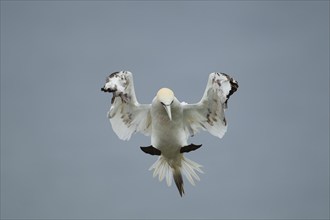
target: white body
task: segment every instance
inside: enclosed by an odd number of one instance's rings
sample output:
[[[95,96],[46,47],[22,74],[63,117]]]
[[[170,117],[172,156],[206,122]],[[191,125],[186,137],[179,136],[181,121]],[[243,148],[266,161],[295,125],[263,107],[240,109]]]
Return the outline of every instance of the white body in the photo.
[[[163,156],[168,158],[173,159],[178,156],[178,151],[179,153],[181,147],[187,145],[187,138],[184,130],[183,119],[183,110],[180,104],[176,98],[171,106],[172,120],[170,120],[166,111],[164,108],[155,98],[152,103],[151,110],[152,127],[151,138],[151,145],[155,147],[161,151]]]

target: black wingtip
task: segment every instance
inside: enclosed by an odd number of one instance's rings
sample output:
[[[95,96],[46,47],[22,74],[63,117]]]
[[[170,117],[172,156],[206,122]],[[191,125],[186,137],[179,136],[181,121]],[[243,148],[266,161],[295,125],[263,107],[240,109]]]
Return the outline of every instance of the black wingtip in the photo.
[[[113,90],[109,88],[107,89],[106,90],[104,86],[103,88],[102,86],[101,91],[106,92],[112,93],[117,91],[115,90]]]

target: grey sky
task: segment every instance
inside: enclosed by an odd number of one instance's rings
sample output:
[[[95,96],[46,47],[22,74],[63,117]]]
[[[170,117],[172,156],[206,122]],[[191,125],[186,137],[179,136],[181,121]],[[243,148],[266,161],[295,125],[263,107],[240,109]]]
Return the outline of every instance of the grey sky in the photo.
[[[178,1],[137,1],[1,1],[1,218],[293,218],[329,218],[329,1]],[[196,102],[202,97],[209,73],[219,71],[228,73],[239,82],[239,90],[231,97],[226,115],[230,127],[222,140],[203,132],[189,140],[194,144],[204,144],[202,148],[186,156],[203,165],[204,174],[194,188],[185,180],[186,196],[180,198],[175,187],[168,188],[164,182],[159,183],[148,169],[157,158],[143,153],[138,147],[150,145],[150,138],[137,134],[129,142],[119,141],[105,115],[110,106],[110,96],[99,91],[108,74],[118,70],[133,71],[137,98],[142,103],[150,103],[158,89],[165,86],[173,89],[179,101]]]

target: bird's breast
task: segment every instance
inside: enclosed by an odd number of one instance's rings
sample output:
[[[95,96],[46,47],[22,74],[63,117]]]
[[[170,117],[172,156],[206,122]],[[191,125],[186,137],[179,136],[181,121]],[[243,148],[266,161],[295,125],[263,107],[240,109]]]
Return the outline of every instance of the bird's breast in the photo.
[[[170,120],[165,110],[166,109],[158,109],[152,113],[152,127],[151,144],[162,152],[162,154],[169,154],[169,155],[178,153],[180,148],[187,144],[187,139],[184,131],[183,124],[182,111],[179,109],[172,109],[172,120]]]

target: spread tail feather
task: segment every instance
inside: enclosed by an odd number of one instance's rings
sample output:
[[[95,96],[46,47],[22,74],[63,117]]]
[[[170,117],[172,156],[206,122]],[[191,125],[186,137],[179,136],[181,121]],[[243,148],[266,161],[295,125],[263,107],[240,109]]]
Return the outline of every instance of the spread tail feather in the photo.
[[[169,187],[172,183],[172,179],[174,179],[174,181],[178,189],[181,196],[184,194],[184,191],[182,174],[185,176],[192,185],[195,185],[194,179],[199,181],[200,179],[196,172],[203,173],[203,171],[199,168],[203,167],[201,165],[183,156],[178,159],[181,161],[174,161],[176,162],[171,161],[170,164],[167,159],[161,155],[162,156],[159,156],[157,161],[148,169],[150,170],[154,170],[153,174],[153,178],[154,177],[158,176],[159,181],[161,181],[165,178],[166,178],[166,182]]]

